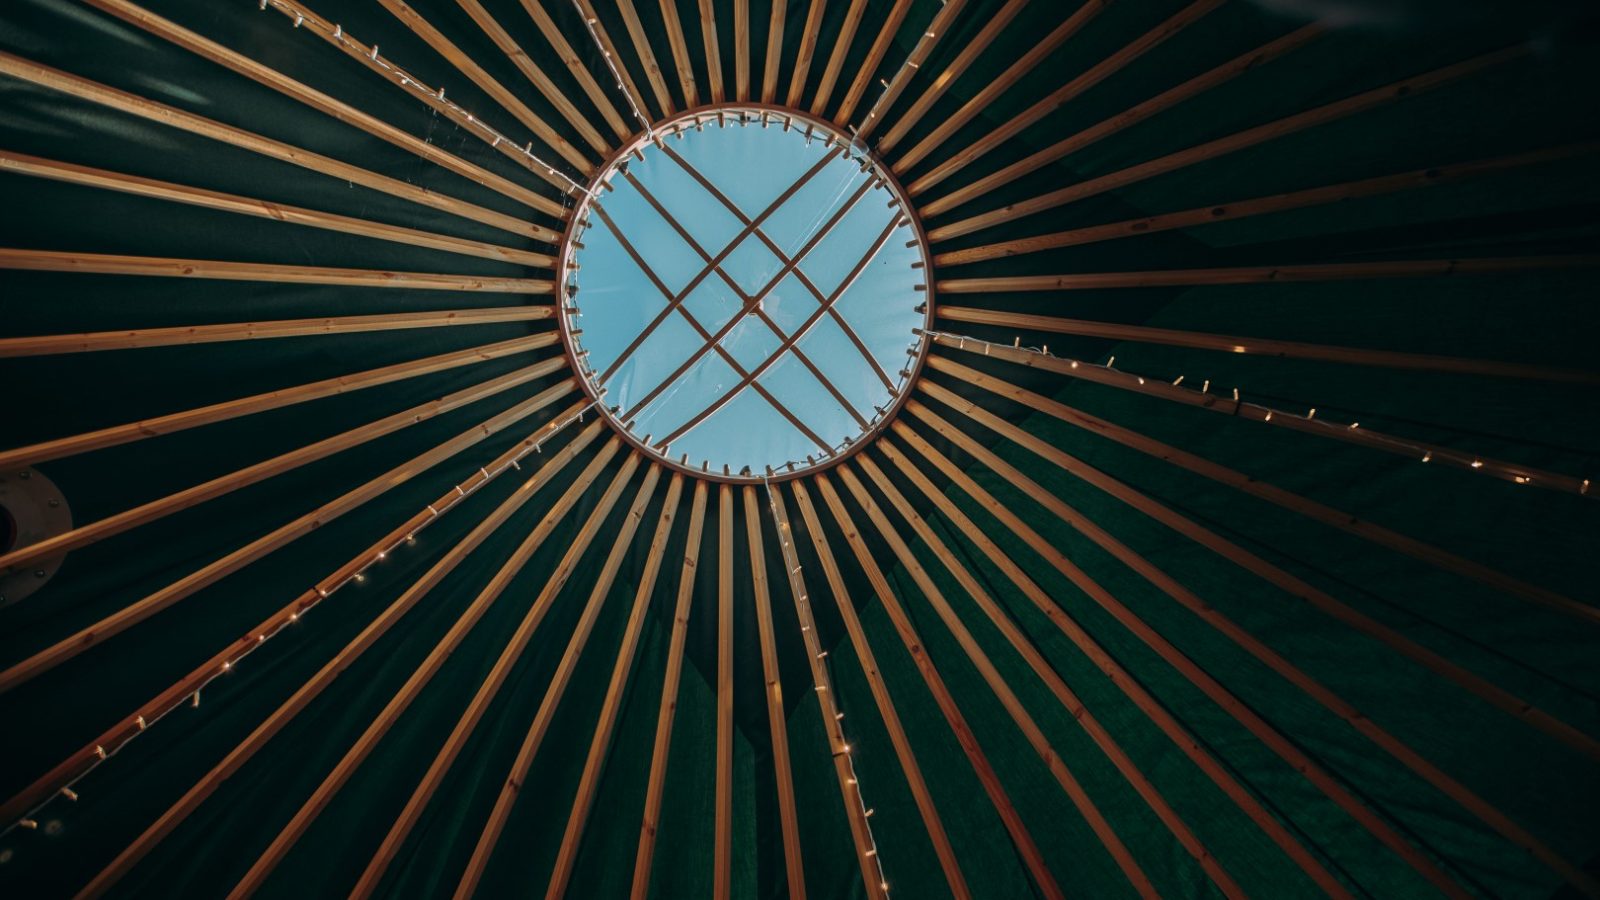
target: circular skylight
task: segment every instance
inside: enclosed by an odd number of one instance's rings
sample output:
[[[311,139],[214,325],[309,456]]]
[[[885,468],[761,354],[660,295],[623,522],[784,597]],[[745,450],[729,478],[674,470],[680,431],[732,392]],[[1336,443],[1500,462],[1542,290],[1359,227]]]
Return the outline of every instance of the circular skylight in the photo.
[[[693,473],[737,479],[781,477],[825,465],[850,453],[879,429],[900,403],[920,361],[930,310],[926,243],[895,180],[846,138],[794,112],[729,107],[685,116],[658,126],[603,167],[580,204],[561,256],[562,333],[591,394],[630,441]]]

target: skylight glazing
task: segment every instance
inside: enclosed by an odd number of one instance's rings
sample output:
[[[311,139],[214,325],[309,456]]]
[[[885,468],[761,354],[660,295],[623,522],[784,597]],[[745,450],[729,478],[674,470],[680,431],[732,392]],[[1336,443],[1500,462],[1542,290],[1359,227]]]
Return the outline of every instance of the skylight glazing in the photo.
[[[785,476],[826,464],[860,446],[896,408],[917,368],[930,315],[926,245],[894,180],[839,134],[787,111],[727,107],[667,122],[605,167],[578,210],[562,253],[563,333],[591,392],[630,440],[697,474],[743,479]]]

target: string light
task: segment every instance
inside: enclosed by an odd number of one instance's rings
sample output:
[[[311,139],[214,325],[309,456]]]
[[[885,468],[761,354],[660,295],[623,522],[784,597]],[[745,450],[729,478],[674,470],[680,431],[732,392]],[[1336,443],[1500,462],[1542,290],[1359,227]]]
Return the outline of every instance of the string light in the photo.
[[[199,708],[202,691],[216,679],[232,673],[238,664],[290,625],[297,623],[304,614],[348,584],[365,580],[364,569],[403,546],[414,544],[418,533],[507,471],[518,467],[516,463],[540,448],[542,444],[574,422],[581,422],[585,412],[597,404],[598,399],[580,408],[571,415],[543,426],[535,436],[524,439],[514,453],[500,457],[504,462],[491,469],[482,466],[465,482],[457,484],[448,495],[449,500],[424,506],[427,517],[392,543],[365,559],[346,563],[338,572],[353,571],[342,579],[337,572],[314,587],[313,598],[293,605],[279,621],[271,621],[246,639],[242,649],[226,657],[191,689],[163,708],[138,713],[132,720],[133,731],[109,749],[103,744],[94,745],[92,763],[74,775],[37,806],[0,830],[0,837],[16,828],[34,828],[41,811],[59,796],[75,802],[80,796],[73,788],[83,779],[128,746],[133,740],[189,701],[191,708]]]
[[[826,726],[831,726],[830,740],[838,740],[838,749],[834,754],[835,759],[843,759],[847,768],[844,784],[854,789],[844,793],[853,794],[868,847],[862,856],[872,859],[876,865],[879,888],[887,895],[888,886],[870,821],[874,810],[866,805],[860,789],[851,743],[845,740],[840,724],[845,714],[835,706],[836,692],[829,689],[829,673],[825,661],[828,652],[821,648],[809,602],[809,596],[800,573],[802,569],[788,524],[779,516],[778,501],[773,492],[770,480],[764,477],[763,483],[767,496],[769,509],[779,541],[802,631],[802,637],[812,658],[813,674],[816,680],[815,689]]]
[[[1312,407],[1303,415],[1242,400],[1239,389],[1232,390],[1232,407],[1220,410],[1234,415],[1329,436],[1337,436],[1390,451],[1399,451],[1424,463],[1443,461],[1522,485],[1533,484],[1538,471],[1518,464],[1493,461],[1369,429],[1354,421],[1344,425],[1317,418],[1317,408]],[[1148,382],[1144,377],[1114,368],[1116,357],[1111,355],[1104,364],[1058,357],[1048,352],[1048,347],[1024,347],[1019,336],[1009,345],[965,335],[928,331],[931,340],[966,350],[969,344],[982,348],[986,356],[992,348],[1001,353],[1019,353],[1048,358],[1066,363],[1070,369],[1097,369],[1113,377],[1095,380],[1173,398],[1173,394],[1189,395],[1182,400],[1203,408],[1216,408],[1218,400],[1208,394],[1209,381],[1199,390],[1181,386],[1182,378],[1170,384],[1163,380]],[[1571,490],[1580,495],[1588,495],[1589,480],[1547,474],[1539,476],[1539,485],[1550,489]],[[1278,420],[1280,414],[1289,421]]]
[[[647,139],[654,140],[655,134],[650,120],[641,110],[640,105],[625,85],[625,81],[611,52],[607,50],[599,35],[597,28],[597,19],[587,14],[579,0],[572,0],[574,8],[600,51],[616,85],[627,101],[633,115],[643,126]]]
[[[460,121],[464,120],[467,130],[476,132],[495,149],[503,142],[515,149],[516,143],[455,102],[446,99],[444,88],[431,88],[408,71],[380,55],[377,43],[366,47],[346,34],[339,23],[330,25],[312,13],[296,6],[288,0],[260,0],[260,10],[272,8],[292,19],[294,28],[304,26],[325,36],[352,56],[365,59],[388,75],[404,89],[408,89],[431,105],[443,106],[446,114]],[[588,195],[589,191],[573,178],[533,153],[531,143],[511,153],[531,171],[541,172],[566,184],[563,194],[581,193]]]

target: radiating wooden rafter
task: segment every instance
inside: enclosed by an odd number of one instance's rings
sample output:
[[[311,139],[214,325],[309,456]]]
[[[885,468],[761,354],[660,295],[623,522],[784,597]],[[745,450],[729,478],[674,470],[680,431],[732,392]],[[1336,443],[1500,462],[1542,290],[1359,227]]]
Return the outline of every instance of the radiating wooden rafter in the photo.
[[[516,354],[554,345],[558,340],[553,332],[547,332],[491,344],[478,346],[263,393],[24,446],[0,452],[0,467],[31,465],[48,460],[62,458],[286,406]]]
[[[547,516],[508,557],[488,583],[463,610],[425,658],[413,669],[410,676],[358,738],[335,767],[284,827],[228,895],[235,900],[252,896],[356,770],[372,752],[505,590],[551,532],[554,522]],[[631,529],[625,525],[621,533],[631,539]],[[619,548],[626,548],[626,539],[619,537]]]
[[[809,109],[812,115],[823,116],[867,6],[868,0],[852,0],[842,23],[840,32],[835,38],[833,51],[830,55]]]
[[[1512,716],[1593,758],[1600,758],[1600,744],[1521,699],[1450,662],[1199,525],[1193,524],[1143,495],[1073,462],[1070,470],[1083,479],[1297,597],[1451,681]],[[1162,589],[1224,632],[1240,646],[1273,668],[1385,751],[1504,837],[1570,882],[1590,892],[1600,892],[1600,883],[1454,778],[1445,773],[1348,703],[1189,592],[1169,579]],[[996,470],[1005,467],[1008,481],[1023,477],[913,399],[905,408]],[[1025,446],[1059,466],[1065,464],[1068,455],[1045,445],[969,403],[961,412]]]
[[[618,89],[624,92],[626,97],[634,98],[639,105],[641,113],[648,119],[650,115],[644,93],[639,90],[627,68],[623,55],[608,33],[591,0],[572,0],[585,20],[603,54],[607,54],[615,64],[615,76],[619,83]],[[645,123],[640,122],[630,126],[630,132],[637,133],[645,128]]]
[[[503,375],[367,423],[157,499],[18,548],[0,555],[0,571],[15,569],[58,554],[75,550],[199,505],[216,498],[481,400],[526,384],[560,370],[565,360],[556,358]]]
[[[224,782],[235,773],[348,668],[524,504],[567,462],[570,454],[555,454],[543,467],[475,527],[315,673],[242,741],[94,877],[78,896],[100,896],[110,889]]]
[[[855,468],[865,472],[879,490],[980,609],[1068,713],[1103,752],[1182,847],[1200,865],[1220,893],[1228,897],[1244,897],[1242,890],[1117,742],[1018,627],[1000,610],[999,606],[869,456],[861,456],[841,470],[841,475],[854,489],[860,480],[854,473]],[[942,593],[924,593],[927,600],[1007,707],[1022,710],[1021,703]],[[1047,738],[1024,712],[1017,721],[1030,723],[1023,730],[1033,732],[1041,755],[1055,753]],[[1127,872],[1137,887],[1154,891],[1135,864]],[[907,545],[898,536],[891,543],[898,550]],[[1047,766],[1056,770],[1058,758],[1046,758]],[[907,546],[907,560],[913,559]],[[1104,831],[1111,833],[1108,822]]]
[[[54,160],[0,149],[0,171],[23,174],[35,177],[262,218],[463,255],[540,268],[552,268],[554,261],[551,255],[294,206]]]
[[[1381,196],[1402,191],[1442,185],[1600,153],[1600,143],[1588,142],[1466,162],[1437,166],[1186,210],[1145,216],[1125,221],[1084,227],[959,250],[934,256],[936,264],[949,266],[1097,242],[1307,208],[1349,200]],[[930,230],[929,241],[939,242],[987,229],[1017,217],[1010,206],[982,214]]]
[[[1034,46],[1000,74],[991,79],[952,115],[946,118],[925,137],[893,160],[892,169],[896,175],[903,176],[929,154],[993,104],[996,100],[1030,72],[1036,68],[1063,44],[1101,13],[1111,0],[1086,0],[1080,6]],[[908,183],[906,192],[914,197],[932,186],[921,179]]]
[[[981,137],[917,180],[922,189],[946,178],[985,155],[1094,87],[1221,5],[1224,0],[1193,0],[1168,19],[1062,85],[1023,111],[997,127],[986,130]],[[903,157],[901,165],[907,166],[921,158],[935,137],[942,141],[944,135],[937,132],[916,146]]]
[[[767,45],[764,57],[762,90],[760,99],[763,104],[774,104],[777,100],[778,79],[787,6],[787,0],[771,0],[771,10],[769,22]]]
[[[6,338],[0,338],[0,358],[65,354],[320,335],[536,321],[551,318],[554,314],[551,306],[510,306],[432,311],[164,327]]]
[[[520,0],[521,4],[540,32],[544,36],[568,70],[578,82],[585,94],[620,140],[628,140],[634,132],[613,104],[611,99],[598,82],[544,7],[545,0]],[[555,93],[560,93],[552,82],[550,90]]]
[[[1393,550],[1480,582],[1501,591],[1587,621],[1600,623],[1600,608],[1504,574],[1488,566],[1273,485],[1184,450],[940,356],[933,356],[927,361],[930,367],[1034,410],[1041,411],[1106,438],[1269,502]]]
[[[674,64],[686,108],[693,108],[701,105],[691,58],[688,52],[687,40],[678,11],[676,0],[660,0],[659,5],[664,27],[673,56]]]
[[[1177,151],[1147,161],[1084,180],[1008,206],[990,218],[996,221],[1013,219],[1051,209],[1177,171],[1279,138],[1405,99],[1526,57],[1531,49],[1523,43],[1455,63]],[[985,137],[920,178],[908,190],[913,196],[965,167],[969,163],[998,145]]]
[[[1049,900],[1064,900],[1065,896],[1028,829],[1021,819],[992,766],[927,653],[925,648],[860,534],[827,474],[819,471],[812,478],[856,558],[858,564],[868,579],[929,690],[967,758],[1038,890]],[[797,493],[805,510],[811,506],[804,493]],[[821,533],[813,526],[813,535]]]
[[[1374,261],[1131,271],[1123,272],[991,277],[937,280],[936,288],[939,293],[987,293],[1116,289],[1184,286],[1289,283],[1369,279],[1446,277],[1470,275],[1487,275],[1600,266],[1600,254],[1554,254],[1545,256],[1489,257]]]
[[[797,109],[801,107],[804,91],[817,50],[819,32],[822,19],[826,11],[827,0],[811,0],[803,27],[801,39],[798,44],[796,58],[785,103],[789,107]]]
[[[648,900],[657,837],[660,825],[668,762],[687,638],[687,628],[691,612],[702,543],[708,488],[707,481],[696,479],[695,487],[672,622],[651,759],[650,774],[645,798],[631,890],[630,900]]]
[[[924,599],[935,611],[971,663],[1040,758],[1134,890],[1142,897],[1152,899],[1160,896],[1146,873],[1065,762],[1057,753],[1015,693],[955,614],[925,569],[854,472],[854,467],[848,464],[835,470],[890,548],[895,558],[916,584]],[[898,601],[883,597],[884,604],[899,607]],[[892,615],[898,620],[906,615],[902,608]],[[1076,716],[1083,711],[1079,708],[1073,711]],[[909,644],[911,631],[904,637]]]
[[[894,71],[884,85],[883,91],[868,110],[856,131],[857,138],[866,141],[883,121],[885,112],[891,108],[949,29],[952,21],[958,17],[965,8],[965,0],[945,0],[935,14],[931,22],[919,37],[906,61]],[[1004,15],[1004,9],[997,15]]]
[[[843,129],[849,129],[852,118],[871,80],[882,63],[893,41],[894,35],[909,12],[912,5],[912,0],[895,0],[886,20],[839,106],[831,118]]]
[[[806,893],[803,858],[800,840],[784,702],[774,634],[772,603],[768,583],[762,533],[763,516],[757,487],[748,484],[743,487],[744,514],[753,589],[752,596],[760,648],[774,772],[785,861],[785,872],[789,898],[804,900]]]
[[[734,725],[734,583],[734,512],[733,489],[728,483],[718,485],[717,616],[715,710],[715,760],[713,871],[713,900],[730,900],[732,879],[732,844]]]
[[[1078,622],[1066,613],[1016,562],[1002,552],[993,539],[965,513],[898,449],[892,438],[885,436],[875,445],[962,534],[1005,574],[1008,579],[1136,706],[1280,848],[1330,897],[1350,897],[1349,891],[1217,758],[1090,635]],[[901,435],[925,456],[935,460],[937,452],[913,432],[905,431]],[[1086,591],[1104,593],[1102,589],[1077,572],[1077,581]]]
[[[649,464],[633,504],[618,530],[612,551],[597,574],[587,602],[541,700],[540,706],[498,795],[454,894],[458,900],[472,897],[496,847],[519,793],[548,730],[605,600],[662,471],[660,465]],[[575,571],[582,556],[608,516],[613,505],[643,458],[637,453],[627,455],[610,488],[600,498],[540,595],[553,598]]]
[[[895,119],[895,123],[877,143],[876,148],[880,154],[887,154],[948,90],[955,82],[1028,4],[1029,0],[1006,0],[1005,6],[992,12],[986,11],[986,19],[982,29],[965,43],[946,69],[937,76],[911,105]]]
[[[735,101],[746,102],[751,99],[750,80],[751,56],[750,0],[732,0],[733,12],[733,38],[735,54]]]
[[[594,151],[602,155],[610,154],[611,147],[590,121],[566,94],[560,90],[545,72],[508,32],[478,0],[457,0],[457,3],[519,71],[556,109]]]
[[[0,671],[0,693],[8,691],[100,644],[107,640],[374,499],[483,440],[507,428],[576,389],[575,381],[567,379],[420,455],[270,531],[180,579],[161,588]],[[487,480],[488,466],[479,469]],[[431,505],[437,517],[440,504]],[[273,630],[265,626],[256,633]],[[457,497],[467,495],[464,487]],[[522,450],[524,442],[513,447]]]
[[[639,17],[633,0],[618,0],[617,8],[622,16],[637,56],[643,67],[663,117],[672,115],[676,109],[659,64],[649,42],[649,38]]]
[[[552,229],[429,190],[167,105],[163,104],[0,51],[0,72],[62,93],[313,171],[548,243],[558,242],[559,234]],[[389,141],[437,163],[436,154],[445,152],[428,143],[416,148],[410,135],[377,122],[351,108],[348,113],[332,99],[319,94],[303,93],[298,82],[278,81],[283,77],[199,36],[141,12],[141,17],[129,20],[204,56],[238,66],[243,74],[252,75],[269,87],[282,87],[283,92],[331,114]],[[497,189],[495,181],[482,181],[466,166],[440,163],[445,168],[472,181]],[[120,10],[121,6],[107,7],[108,13]],[[124,0],[103,0],[120,5]]]
[[[822,524],[803,481],[797,479],[790,484],[825,574],[857,660],[867,682],[928,835],[938,857],[948,886],[956,900],[969,900],[971,895],[949,839],[891,697],[847,590],[841,571],[822,530]]]
[[[1020,364],[1224,414],[1232,418],[1243,419],[1359,445],[1446,466],[1465,469],[1518,484],[1558,490],[1582,496],[1600,496],[1589,491],[1586,479],[1393,435],[1365,427],[1356,428],[1307,415],[1289,414],[1252,402],[1177,385],[1102,366],[1080,364],[1077,360],[1062,359],[1023,349],[977,342],[968,347],[965,338],[939,334],[933,336],[935,344],[995,357]]]
[[[1521,363],[1269,339],[1017,313],[999,312],[973,307],[940,306],[939,316],[954,321],[1115,340],[1160,344],[1241,355],[1250,355],[1452,374],[1583,384],[1600,384],[1600,372]]]
[[[0,248],[0,269],[216,279],[406,289],[548,294],[554,292],[550,280],[276,264],[8,248]]]
[[[1086,128],[1082,129],[995,172],[939,197],[921,201],[919,210],[925,218],[930,218],[987,195],[995,189],[1176,106],[1236,77],[1286,55],[1325,33],[1323,26],[1313,22],[1183,82],[1176,86]],[[906,190],[913,196],[926,192],[927,186],[916,188],[915,183]]]
[[[144,730],[146,722],[154,722],[191,698],[231,663],[259,647],[259,636],[272,634],[299,621],[300,617],[331,596],[379,555],[416,534],[513,466],[514,462],[557,433],[581,407],[574,407],[567,416],[541,427],[391,530],[371,546],[341,566],[185,676],[112,726],[0,807],[0,819],[12,821],[67,786],[94,766],[108,748],[118,748]],[[144,600],[170,604],[188,593],[162,597],[163,592],[194,591],[253,561],[253,556],[277,548],[270,541],[288,541],[317,527],[319,515],[330,521],[349,509],[346,503],[360,503],[415,476],[421,469],[451,456],[523,418],[527,413],[514,408],[472,429],[244,548]],[[114,616],[101,623],[112,632],[86,630],[78,636],[88,638],[80,646],[90,646],[125,626]],[[582,446],[598,431],[598,423],[574,440],[572,446]],[[148,613],[137,602],[124,609],[135,618],[144,618]],[[542,394],[525,403],[530,412],[548,403]]]
[[[395,818],[351,892],[352,897],[371,897],[447,772],[509,676],[510,671],[534,635],[591,538],[580,533],[531,604],[462,713],[421,780],[413,790],[402,812]],[[622,445],[620,439],[614,437],[607,441],[553,506],[546,511],[512,556],[525,560],[571,512],[599,478]],[[575,444],[570,451],[564,447],[546,467],[567,464],[584,446]],[[627,480],[617,477],[608,493],[607,510]],[[597,421],[579,436],[587,441],[601,429]],[[631,473],[636,455],[629,454],[624,464]],[[490,589],[504,590],[503,583],[491,583]]]
[[[1361,633],[1531,727],[1589,757],[1600,761],[1600,741],[1406,636],[1346,604],[1287,571],[1130,486],[1045,443],[1015,425],[927,380],[919,384],[920,391],[961,411],[963,415],[1032,450],[1091,485],[1223,557],[1311,607]],[[920,418],[934,415],[920,402],[914,407]]]
[[[790,592],[813,680],[819,713],[849,826],[866,893],[871,900],[887,900],[888,885],[878,874],[882,871],[877,848],[867,820],[869,814],[850,757],[852,749],[846,742],[840,723],[843,715],[829,686],[825,650],[818,632],[798,553],[797,543],[780,490],[775,490],[767,483],[766,496],[780,542],[780,556],[786,569]],[[837,568],[830,559],[824,565],[831,586],[843,587],[835,579]]]
[[[594,163],[521,100],[516,94],[499,81],[429,22],[413,7],[403,0],[376,0],[379,4],[471,82],[509,113],[541,141],[586,175],[594,171]],[[598,136],[586,134],[585,138],[601,144],[594,149],[604,152],[604,143],[599,141]],[[582,133],[586,128],[578,126],[582,119],[569,119]],[[473,11],[467,1],[463,7],[470,15]],[[486,30],[492,40],[501,35]]]
[[[579,784],[546,892],[546,900],[559,900],[567,894],[588,816],[594,805],[607,753],[619,717],[628,678],[633,666],[651,597],[676,517],[685,477],[682,473],[673,473],[656,529],[651,541],[635,593],[635,599],[624,633]]]
[[[1213,675],[1086,574],[1058,546],[1025,523],[1011,506],[999,501],[901,420],[895,421],[894,434],[922,453],[934,466],[1090,598],[1296,771],[1447,896],[1465,900],[1471,895],[1358,796],[1317,762],[1294,740],[1267,721],[1247,703],[1223,686]],[[1040,492],[1032,494],[1045,508],[1148,579],[1165,579],[1164,573],[1058,499]],[[984,451],[976,457],[1020,490],[1030,490],[1038,486],[1011,467]],[[1164,581],[1179,596],[1189,596],[1168,579]]]
[[[724,89],[721,57],[718,39],[714,0],[699,0],[699,14],[707,68],[711,103],[718,104],[725,102],[726,98]]]

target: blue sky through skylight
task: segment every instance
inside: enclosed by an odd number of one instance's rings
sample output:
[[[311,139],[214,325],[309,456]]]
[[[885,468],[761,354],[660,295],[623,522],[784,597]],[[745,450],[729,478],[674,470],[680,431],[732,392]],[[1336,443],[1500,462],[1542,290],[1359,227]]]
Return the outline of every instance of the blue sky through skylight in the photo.
[[[756,384],[830,447],[864,433],[860,422],[817,376],[818,371],[868,423],[894,401],[878,370],[897,386],[923,316],[914,309],[926,296],[914,288],[923,281],[920,248],[905,246],[914,236],[910,226],[892,227],[900,209],[887,206],[892,193],[878,185],[848,204],[868,178],[859,161],[838,153],[760,223],[760,231],[787,256],[798,256],[841,209],[850,208],[783,278],[784,261],[757,234],[746,234],[726,255],[719,267],[749,297],[769,289],[758,305],[772,325],[744,311],[738,292],[714,272],[700,279],[682,301],[623,361],[607,381],[606,404],[632,413],[632,433],[656,443],[696,418],[743,381],[734,364],[759,376],[697,425],[672,440],[668,455],[675,460],[687,452],[691,468],[707,460],[713,471],[750,469],[754,473],[826,453],[756,389]],[[631,344],[706,267],[704,255],[716,257],[747,229],[741,219],[668,153],[647,143],[597,202],[616,230],[594,210],[575,254],[579,342],[596,374],[610,370]],[[747,218],[755,220],[830,152],[825,142],[779,126],[730,122],[723,128],[713,124],[664,139],[667,147],[712,184]],[[802,277],[828,298],[866,257],[865,266],[832,306],[862,346],[821,305]],[[713,349],[664,387],[656,389],[707,343],[688,317],[711,335],[727,330],[716,343],[732,362]],[[768,362],[796,332],[795,345]],[[655,205],[678,222],[674,227]]]

